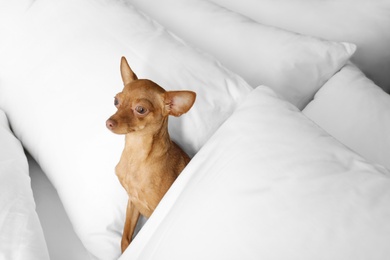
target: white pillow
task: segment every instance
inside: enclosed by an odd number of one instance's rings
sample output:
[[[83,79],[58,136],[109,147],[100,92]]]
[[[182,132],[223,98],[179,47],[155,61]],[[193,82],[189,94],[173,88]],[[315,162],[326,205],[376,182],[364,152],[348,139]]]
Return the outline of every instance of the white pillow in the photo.
[[[334,73],[340,69],[355,51],[355,46],[351,44],[331,42],[289,32],[257,23],[239,14],[231,12],[219,6],[207,1],[197,0],[128,0],[133,4],[165,26],[183,39],[213,55],[231,70],[238,73],[254,87],[264,83],[302,110],[313,97],[315,93]]]
[[[144,227],[120,260],[135,259],[170,259],[298,259],[302,260],[325,259],[339,260],[354,259],[367,259],[384,260],[390,255],[390,174],[385,168],[372,165],[342,145],[309,120],[290,104],[277,98],[268,87],[258,87],[237,109],[193,159],[168,192]]]
[[[30,182],[27,159],[24,153],[23,148],[19,141],[14,137],[8,126],[8,122],[4,112],[0,110],[0,142],[1,146],[0,151],[0,259],[15,260],[23,259],[36,260],[48,260],[49,256],[42,228],[37,214],[35,210],[35,204],[31,187]]]
[[[171,136],[191,155],[195,154],[215,131],[234,110],[236,106],[252,89],[244,80],[222,67],[217,61],[194,50],[169,34],[159,25],[146,18],[129,5],[122,1],[90,0],[41,0],[34,3],[14,31],[14,38],[6,37],[0,41],[0,106],[6,110],[15,133],[38,162],[57,190],[76,232],[92,255],[100,259],[118,259],[120,252],[120,242],[127,200],[127,195],[115,176],[114,169],[119,160],[124,144],[124,138],[110,132],[105,126],[105,121],[115,112],[114,97],[123,87],[119,67],[121,55],[126,56],[132,68],[140,78],[149,78],[167,89],[188,89],[197,92],[197,100],[189,112],[179,118],[171,118],[169,123]],[[4,49],[5,45],[13,48]]]
[[[220,5],[245,15],[258,22],[304,34],[316,36],[331,40],[352,42],[357,45],[357,51],[352,59],[365,74],[377,84],[388,92],[390,91],[390,1],[352,0],[314,0],[309,1],[305,0],[242,0],[238,1],[234,0],[211,0]]]
[[[2,32],[6,31],[11,32],[14,24],[18,23],[18,19],[22,17],[35,0],[20,0],[16,1],[0,0],[0,32]]]
[[[386,93],[365,76],[356,66],[349,64],[328,81],[316,95],[314,100],[303,110],[304,114],[340,141],[369,160],[381,164],[390,169],[390,95]]]

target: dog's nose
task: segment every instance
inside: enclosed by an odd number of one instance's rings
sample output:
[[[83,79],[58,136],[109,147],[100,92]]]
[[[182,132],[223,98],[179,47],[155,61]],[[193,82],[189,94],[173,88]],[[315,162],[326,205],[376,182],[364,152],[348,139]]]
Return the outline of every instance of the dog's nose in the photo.
[[[112,120],[113,119],[108,119],[106,122],[106,126],[109,130],[113,130],[116,126],[117,125],[116,121]]]

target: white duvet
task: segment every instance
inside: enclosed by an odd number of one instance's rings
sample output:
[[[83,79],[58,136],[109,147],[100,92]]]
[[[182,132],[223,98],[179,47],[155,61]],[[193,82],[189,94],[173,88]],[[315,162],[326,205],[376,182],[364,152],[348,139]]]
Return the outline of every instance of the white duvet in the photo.
[[[49,259],[49,257],[41,226],[37,215],[29,177],[27,160],[20,143],[13,135],[8,126],[7,119],[3,111],[0,110],[0,260],[42,260]]]

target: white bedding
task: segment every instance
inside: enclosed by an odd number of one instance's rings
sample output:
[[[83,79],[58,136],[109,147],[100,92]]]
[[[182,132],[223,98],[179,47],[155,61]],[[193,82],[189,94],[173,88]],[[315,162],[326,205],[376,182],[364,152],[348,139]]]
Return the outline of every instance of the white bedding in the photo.
[[[0,42],[0,55],[6,59],[0,59],[1,82],[0,87],[0,106],[6,110],[15,133],[29,152],[40,165],[57,190],[76,232],[91,255],[99,259],[116,259],[120,253],[120,241],[123,228],[127,196],[114,173],[124,142],[124,138],[113,134],[105,128],[105,121],[115,110],[113,98],[122,88],[119,70],[119,62],[122,55],[126,56],[130,64],[139,77],[152,79],[166,89],[189,89],[198,93],[197,101],[190,112],[180,118],[172,118],[169,125],[171,136],[191,155],[195,154],[214,132],[234,110],[237,103],[252,89],[243,79],[227,70],[214,59],[195,50],[170,34],[162,27],[140,14],[131,6],[117,1],[83,0],[39,0],[34,2],[19,21],[12,24],[13,30],[5,33],[5,40]]]
[[[74,231],[73,227],[59,198],[56,190],[35,160],[29,155],[27,156],[31,181],[31,186],[33,191],[36,208],[42,227],[50,257],[50,260],[85,260],[90,259],[89,254]]]
[[[8,126],[8,122],[4,112],[0,110],[0,260],[44,260],[49,258],[45,240],[38,216],[35,210],[35,205],[29,177],[27,159],[20,143],[13,135]]]
[[[276,1],[272,0],[210,0],[228,9],[246,16],[254,21],[264,24],[274,26],[295,32],[331,40],[352,42],[357,45],[357,50],[352,60],[367,76],[388,93],[390,92],[390,4],[389,0],[372,1],[368,0],[282,0]]]
[[[286,99],[302,110],[313,97],[315,92],[337,71],[342,67],[355,51],[355,44],[335,42],[294,33],[277,28],[258,23],[238,13],[232,12],[210,1],[196,0],[128,0],[142,11],[149,15],[173,32],[195,46],[212,54],[228,68],[240,75],[253,87],[263,84],[269,86]]]
[[[120,260],[147,259],[289,259],[310,260],[314,259],[351,260],[386,260],[390,254],[390,173],[383,166],[374,166],[342,145],[309,120],[292,105],[282,101],[267,87],[261,86],[252,92],[193,159],[168,192],[161,203]]]
[[[6,112],[15,135],[39,164],[57,191],[71,224],[92,259],[118,259],[120,255],[120,242],[127,200],[127,195],[113,172],[124,144],[124,138],[113,134],[105,128],[105,121],[115,110],[113,98],[122,88],[119,67],[120,56],[125,56],[138,77],[151,79],[169,90],[189,89],[197,92],[197,99],[191,111],[179,118],[171,118],[169,124],[170,135],[194,158],[166,196],[121,259],[366,259],[388,260],[390,236],[389,179],[387,154],[390,150],[388,135],[389,96],[361,73],[359,69],[347,63],[355,50],[355,43],[337,42],[294,33],[264,25],[209,1],[185,0],[138,1],[134,0],[30,0],[12,1],[0,0],[0,108]],[[129,4],[135,3],[140,9],[174,31],[175,35]],[[385,120],[369,120],[383,112]],[[376,127],[365,140],[366,130],[372,126]],[[367,115],[364,120],[354,115],[355,111]],[[263,86],[252,89],[260,83],[269,83],[270,88]],[[189,44],[176,36],[191,39]],[[315,94],[315,99],[301,112]],[[45,247],[41,238],[35,241]],[[9,197],[2,202],[7,203],[13,199]],[[355,154],[340,142],[361,155]],[[349,135],[357,127],[361,130]],[[362,107],[360,100],[368,101]],[[381,143],[379,151],[375,147]]]
[[[316,94],[314,99],[302,112],[333,136],[353,150],[374,163],[380,164],[390,169],[390,96],[386,93],[378,86],[364,75],[357,67],[352,64],[348,64],[326,83]]]

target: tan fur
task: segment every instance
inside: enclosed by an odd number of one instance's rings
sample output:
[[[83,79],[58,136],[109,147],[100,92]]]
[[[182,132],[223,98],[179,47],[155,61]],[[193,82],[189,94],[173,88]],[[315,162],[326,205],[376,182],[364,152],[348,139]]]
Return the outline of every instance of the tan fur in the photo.
[[[122,252],[127,248],[131,241],[140,214],[146,217],[150,217],[159,202],[177,177],[190,160],[187,154],[171,140],[168,131],[168,115],[179,116],[187,112],[192,106],[197,95],[190,91],[166,91],[155,83],[149,80],[139,80],[123,56],[121,62],[121,72],[124,88],[122,92],[117,94],[115,98],[115,104],[118,108],[117,112],[106,121],[106,127],[116,134],[125,134],[125,146],[119,162],[115,169],[120,182],[127,192],[129,197],[124,228],[121,245]]]

